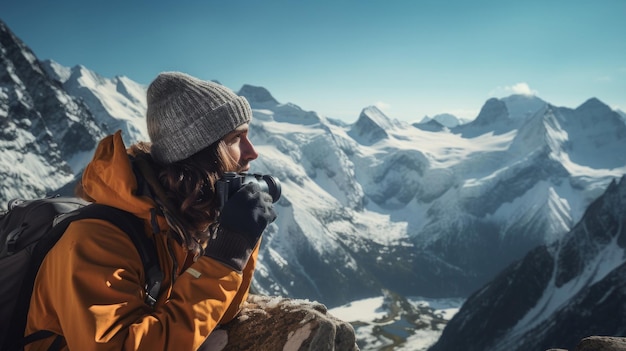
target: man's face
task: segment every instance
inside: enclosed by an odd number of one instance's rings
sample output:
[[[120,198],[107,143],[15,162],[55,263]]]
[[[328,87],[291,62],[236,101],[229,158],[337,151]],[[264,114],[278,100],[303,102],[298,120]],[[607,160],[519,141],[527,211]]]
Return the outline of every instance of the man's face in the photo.
[[[257,158],[258,154],[253,145],[248,138],[249,124],[246,123],[240,126],[225,136],[223,140],[227,146],[228,153],[231,156],[233,160],[237,161],[239,169],[236,172],[244,172],[248,171],[250,167],[249,162]]]

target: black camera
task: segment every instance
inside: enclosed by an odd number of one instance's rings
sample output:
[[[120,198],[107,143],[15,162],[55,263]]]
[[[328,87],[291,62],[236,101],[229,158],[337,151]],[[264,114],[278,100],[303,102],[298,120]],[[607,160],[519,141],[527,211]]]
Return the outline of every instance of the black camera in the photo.
[[[247,183],[257,183],[263,192],[270,194],[274,203],[280,199],[281,193],[281,185],[278,179],[270,175],[266,175],[251,173],[247,173],[225,172],[222,178],[216,182],[216,191],[219,198],[220,210],[229,198],[238,190]]]

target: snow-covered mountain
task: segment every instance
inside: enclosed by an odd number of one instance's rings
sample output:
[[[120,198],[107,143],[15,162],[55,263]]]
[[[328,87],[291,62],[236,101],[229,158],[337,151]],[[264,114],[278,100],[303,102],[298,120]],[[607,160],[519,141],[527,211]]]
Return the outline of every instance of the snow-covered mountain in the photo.
[[[461,119],[451,114],[443,113],[444,114],[439,114],[432,117],[432,118],[427,116],[423,118],[420,122],[414,123],[413,122],[413,126],[422,129],[428,129],[431,125],[438,126],[441,128],[445,127],[449,128],[453,128],[465,123]]]
[[[619,182],[613,181],[603,195],[591,204],[582,219],[563,237],[549,245],[542,245],[532,250],[521,260],[508,267],[495,279],[472,295],[447,325],[438,341],[429,351],[460,350],[475,351],[504,350],[543,350],[556,348],[572,350],[582,338],[592,335],[622,336],[626,334],[626,250],[626,175]]]
[[[145,123],[146,99],[146,87],[135,82],[124,76],[119,76],[112,79],[104,78],[82,66],[76,66],[70,69],[50,60],[40,62],[50,77],[62,83],[64,90],[72,96],[81,99],[89,108],[102,128],[107,131],[121,130],[124,141],[128,144],[138,140],[144,140],[148,137]]]
[[[283,195],[277,206],[278,218],[264,236],[254,287],[258,292],[316,300],[332,306],[381,294],[383,288],[407,296],[444,297],[466,297],[492,279],[498,272],[536,246],[559,241],[582,216],[587,206],[603,192],[610,182],[626,173],[626,126],[618,114],[593,97],[575,109],[554,106],[538,98],[520,95],[488,100],[474,122],[438,130],[425,130],[390,118],[375,107],[365,107],[354,123],[339,122],[289,103],[279,103],[266,88],[245,85],[238,93],[249,98],[254,114],[250,135],[261,156],[254,162],[252,171],[271,174],[281,179]],[[53,62],[40,62],[31,51],[2,24],[0,31],[0,178],[0,204],[16,197],[33,197],[55,192],[79,173],[101,136],[122,128],[128,144],[144,138],[145,88],[125,77],[104,78],[84,67],[65,68]]]
[[[71,160],[77,155],[91,152],[99,139],[105,135],[99,126],[92,113],[81,100],[72,96],[55,80],[48,75],[33,53],[0,20],[0,179],[2,183],[0,197],[1,204],[5,204],[9,198],[24,197],[30,198],[41,195],[70,181],[78,169],[71,168]]]

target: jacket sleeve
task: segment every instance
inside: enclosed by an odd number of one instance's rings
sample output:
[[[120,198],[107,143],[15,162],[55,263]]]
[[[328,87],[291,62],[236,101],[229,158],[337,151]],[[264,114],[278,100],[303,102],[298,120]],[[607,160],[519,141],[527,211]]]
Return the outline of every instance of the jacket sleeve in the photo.
[[[177,279],[166,302],[159,301],[155,309],[148,308],[143,299],[144,274],[141,260],[130,238],[108,222],[88,219],[72,223],[64,235],[46,257],[37,277],[31,302],[26,333],[47,329],[64,336],[69,350],[154,350],[158,349],[177,350],[196,350],[210,333],[229,311],[233,311],[241,302],[234,302],[247,296],[247,287],[240,292],[243,283],[250,284],[254,262],[247,265],[245,274],[240,274],[207,257],[201,257]],[[48,339],[33,345],[31,349],[39,349],[52,341]]]
[[[245,267],[243,271],[243,280],[241,285],[239,289],[236,294],[235,298],[222,318],[220,324],[228,323],[239,313],[243,304],[247,299],[252,280],[261,243],[262,237],[258,243]]]

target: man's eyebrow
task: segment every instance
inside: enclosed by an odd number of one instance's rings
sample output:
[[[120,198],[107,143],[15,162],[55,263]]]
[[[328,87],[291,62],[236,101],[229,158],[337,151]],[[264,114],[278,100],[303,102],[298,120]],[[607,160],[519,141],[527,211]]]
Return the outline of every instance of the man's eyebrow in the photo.
[[[248,132],[248,129],[246,128],[244,129],[236,129],[230,132],[224,136],[224,139],[232,137],[243,134]]]
[[[232,131],[228,134],[234,134],[232,135],[238,134],[245,133],[249,131],[249,128],[245,127],[243,128],[239,128]]]

